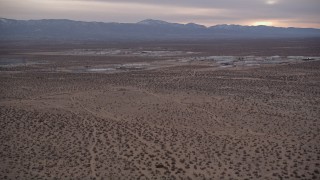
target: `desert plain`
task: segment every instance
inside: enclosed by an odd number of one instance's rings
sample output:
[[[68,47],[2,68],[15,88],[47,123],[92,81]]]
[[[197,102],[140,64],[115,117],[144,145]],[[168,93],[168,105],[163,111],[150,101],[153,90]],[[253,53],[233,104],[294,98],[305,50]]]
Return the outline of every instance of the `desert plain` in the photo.
[[[62,43],[41,45],[34,43],[1,43],[0,72],[0,179],[320,179],[320,40],[288,40],[251,40],[199,42],[159,42],[118,44],[88,43]]]

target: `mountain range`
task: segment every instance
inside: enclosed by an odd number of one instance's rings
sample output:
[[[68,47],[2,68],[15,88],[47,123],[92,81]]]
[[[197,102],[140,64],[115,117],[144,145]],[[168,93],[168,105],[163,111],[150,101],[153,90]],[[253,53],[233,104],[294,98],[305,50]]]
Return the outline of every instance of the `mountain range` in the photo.
[[[230,25],[225,24],[208,27],[194,23],[182,24],[150,19],[144,20],[137,23],[118,23],[90,22],[76,21],[64,19],[23,20],[19,20],[0,18],[0,40],[173,40],[206,39],[229,38],[297,38],[320,37],[320,29],[310,28],[297,28],[291,27],[287,28],[268,26],[252,26]]]

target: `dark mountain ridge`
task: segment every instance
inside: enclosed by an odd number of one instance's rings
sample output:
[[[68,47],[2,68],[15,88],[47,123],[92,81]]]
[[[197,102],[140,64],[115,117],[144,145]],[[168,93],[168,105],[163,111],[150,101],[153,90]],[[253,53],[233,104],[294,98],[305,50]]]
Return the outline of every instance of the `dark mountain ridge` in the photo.
[[[217,25],[209,27],[193,23],[183,24],[166,22],[166,21],[148,19],[135,23],[118,23],[90,22],[76,21],[65,19],[21,20],[19,20],[0,18],[0,40],[156,40],[201,39],[234,38],[297,38],[320,37],[320,29],[308,28],[295,28],[291,27],[287,28],[267,26],[252,26],[230,25]]]

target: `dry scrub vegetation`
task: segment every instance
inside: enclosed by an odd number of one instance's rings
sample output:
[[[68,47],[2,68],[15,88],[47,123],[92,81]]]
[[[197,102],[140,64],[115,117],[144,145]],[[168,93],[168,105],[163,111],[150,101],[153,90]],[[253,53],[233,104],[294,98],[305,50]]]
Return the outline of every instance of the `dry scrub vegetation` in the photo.
[[[98,179],[102,178],[113,179],[320,179],[320,61],[303,62],[303,63],[236,68],[213,68],[205,64],[178,65],[151,70],[131,71],[111,74],[97,73],[68,73],[39,71],[35,68],[16,71],[2,71],[0,75],[0,142],[0,179]]]

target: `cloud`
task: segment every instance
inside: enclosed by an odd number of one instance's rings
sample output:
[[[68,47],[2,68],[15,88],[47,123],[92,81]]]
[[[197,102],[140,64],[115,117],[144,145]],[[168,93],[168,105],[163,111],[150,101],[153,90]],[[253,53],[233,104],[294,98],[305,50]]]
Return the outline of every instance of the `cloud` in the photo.
[[[232,24],[253,24],[257,22],[272,22],[273,25],[280,26],[301,26],[320,27],[319,13],[320,11],[320,0],[224,0],[158,0],[137,0],[133,1],[129,0],[23,0],[0,0],[0,16],[9,18],[26,19],[59,18],[92,21],[101,21],[108,22],[112,21],[123,22],[136,22],[147,18],[160,19],[172,22],[189,22],[202,23],[206,25],[211,25],[223,23]]]
[[[273,0],[267,0],[266,3],[266,4],[271,5],[273,5],[277,3],[279,1]]]

